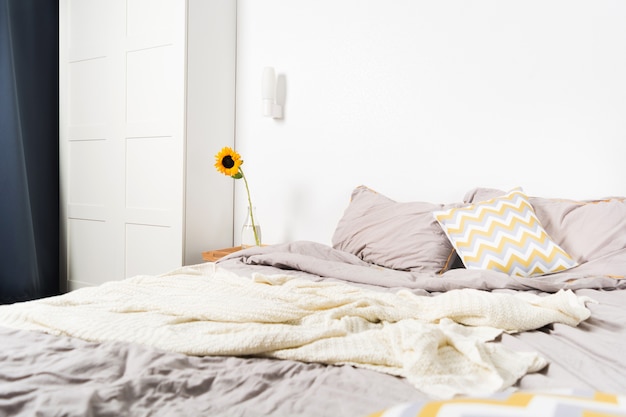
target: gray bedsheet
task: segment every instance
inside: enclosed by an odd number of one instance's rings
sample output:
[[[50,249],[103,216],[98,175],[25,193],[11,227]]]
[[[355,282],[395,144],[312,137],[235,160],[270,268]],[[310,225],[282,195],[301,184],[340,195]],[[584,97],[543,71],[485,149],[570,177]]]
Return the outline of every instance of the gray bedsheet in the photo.
[[[423,397],[401,378],[347,366],[328,366],[262,358],[216,357],[193,357],[161,351],[143,346],[116,342],[90,343],[75,338],[53,336],[42,333],[0,328],[0,416],[174,416],[362,416],[394,403]]]
[[[0,328],[0,416],[199,416],[363,416],[391,405],[425,397],[403,379],[349,366],[330,366],[261,358],[221,357],[191,357],[137,345],[115,342],[92,343],[73,338],[53,336],[41,333]],[[460,271],[432,277],[374,268],[349,255],[319,244],[301,243],[265,248],[252,248],[224,259],[219,265],[242,274],[284,272],[307,276],[312,279],[336,279],[383,290],[408,287],[418,292],[440,291],[461,286],[487,288],[496,291],[554,291],[559,286],[572,288],[577,294],[592,297],[597,303],[588,305],[593,316],[575,328],[558,324],[535,331],[503,336],[500,342],[518,351],[539,351],[551,364],[541,372],[524,376],[516,387],[526,389],[581,388],[626,394],[626,361],[622,360],[626,347],[626,283],[622,280],[586,275],[533,281],[523,280],[502,280],[502,276],[466,274]]]

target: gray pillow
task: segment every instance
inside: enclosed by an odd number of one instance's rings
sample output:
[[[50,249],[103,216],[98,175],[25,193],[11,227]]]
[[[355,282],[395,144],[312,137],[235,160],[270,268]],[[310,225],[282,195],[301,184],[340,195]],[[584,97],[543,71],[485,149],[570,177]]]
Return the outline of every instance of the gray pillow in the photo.
[[[460,204],[452,205],[435,204],[426,202],[397,202],[378,193],[364,186],[359,186],[353,191],[350,202],[338,224],[332,238],[332,244],[334,248],[354,254],[366,262],[393,269],[439,273],[447,271],[456,259],[456,253],[445,234],[432,215],[433,211],[460,206]]]
[[[626,197],[616,197],[599,200],[589,200],[581,201],[551,198],[529,197],[530,202],[534,209],[538,219],[550,237],[580,264],[594,260],[626,248]],[[487,188],[476,188],[467,193],[464,200],[468,203],[483,201],[496,196],[505,194],[504,191]]]

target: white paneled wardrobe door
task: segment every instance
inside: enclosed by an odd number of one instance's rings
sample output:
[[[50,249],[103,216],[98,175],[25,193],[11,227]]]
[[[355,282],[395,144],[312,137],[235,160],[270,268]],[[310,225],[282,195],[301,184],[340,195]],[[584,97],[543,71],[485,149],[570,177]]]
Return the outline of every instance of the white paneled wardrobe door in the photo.
[[[159,0],[127,0],[126,33],[126,59],[125,72],[126,82],[124,147],[123,151],[125,171],[124,186],[124,276],[161,273],[181,265],[183,253],[183,179],[185,104],[185,62],[186,6],[185,1]]]

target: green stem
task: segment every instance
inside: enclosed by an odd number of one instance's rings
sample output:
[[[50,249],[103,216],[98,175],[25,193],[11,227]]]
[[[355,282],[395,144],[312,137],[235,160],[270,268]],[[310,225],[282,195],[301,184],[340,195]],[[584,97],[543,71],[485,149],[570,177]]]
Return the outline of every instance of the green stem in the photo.
[[[249,206],[249,212],[251,220],[253,230],[256,244],[257,246],[261,246],[261,244],[257,231],[255,224],[253,212],[253,208],[248,184],[247,180],[243,171],[240,166],[239,172],[240,171],[245,184],[247,195]]]

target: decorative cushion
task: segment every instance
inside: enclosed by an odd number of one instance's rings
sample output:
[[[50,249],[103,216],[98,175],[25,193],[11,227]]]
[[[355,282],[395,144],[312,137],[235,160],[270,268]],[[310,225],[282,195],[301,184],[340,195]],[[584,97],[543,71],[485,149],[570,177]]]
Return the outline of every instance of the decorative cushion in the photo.
[[[566,270],[578,264],[559,246],[551,239],[538,220],[529,201],[521,189],[516,189],[503,196],[494,198],[470,206],[434,212],[433,214],[457,251],[467,269],[484,269],[500,271],[512,275],[526,277],[546,274]]]
[[[370,415],[369,417],[417,417],[421,416],[442,417],[496,416],[503,417],[509,416],[513,417],[590,416],[626,416],[626,396],[601,392],[565,390],[564,392],[526,392],[502,393],[487,397],[479,397],[461,398],[439,401],[418,401],[397,405]]]
[[[396,270],[407,270],[438,273],[447,270],[456,258],[455,251],[444,233],[432,216],[433,211],[461,205],[446,205],[423,202],[397,202],[364,186],[360,186],[353,190],[350,202],[338,224],[332,238],[333,247],[355,255],[367,262]]]

